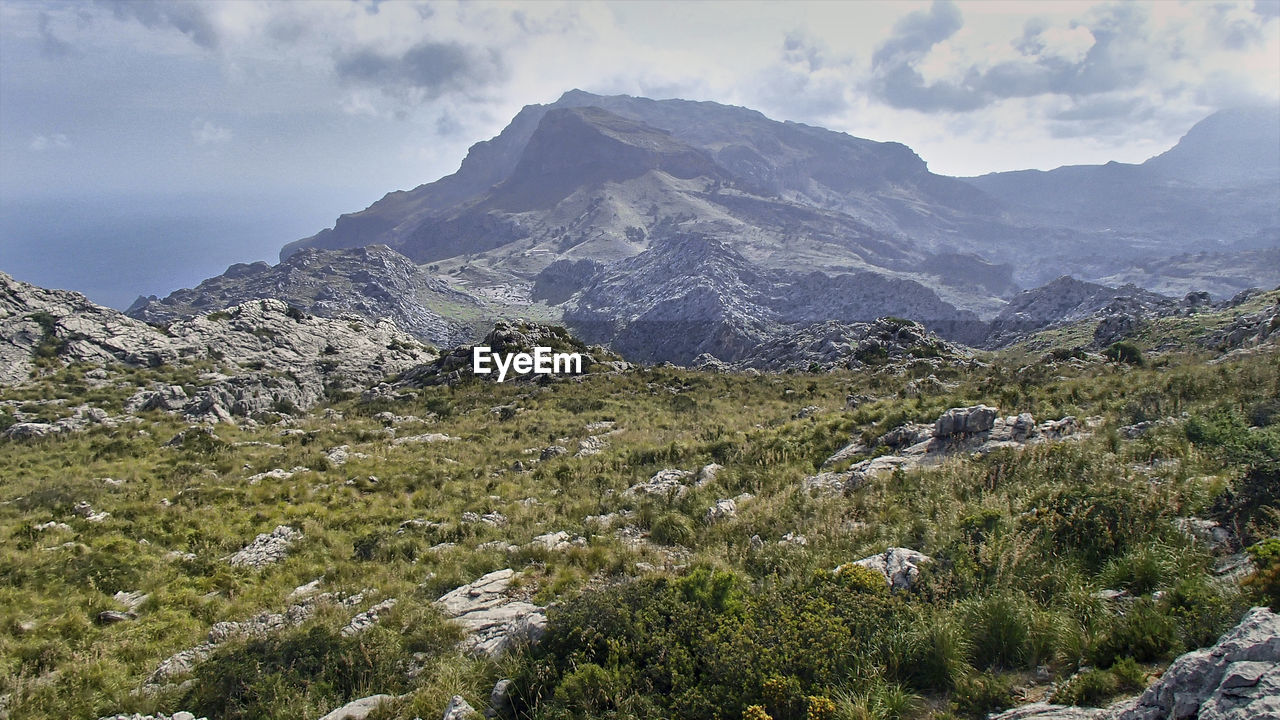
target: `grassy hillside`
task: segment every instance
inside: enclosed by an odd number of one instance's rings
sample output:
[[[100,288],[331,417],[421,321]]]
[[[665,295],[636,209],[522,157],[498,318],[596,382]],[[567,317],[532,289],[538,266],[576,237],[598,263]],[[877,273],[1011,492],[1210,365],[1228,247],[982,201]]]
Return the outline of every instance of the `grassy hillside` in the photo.
[[[913,368],[858,374],[725,375],[658,367],[544,384],[482,383],[408,391],[400,400],[348,400],[295,419],[192,433],[169,445],[186,426],[168,413],[145,413],[140,422],[35,440],[0,439],[0,691],[13,718],[93,718],[115,712],[190,711],[213,718],[316,718],[351,699],[379,692],[400,696],[370,718],[437,718],[455,693],[483,711],[495,680],[512,678],[514,712],[521,718],[874,718],[971,716],[1035,699],[1091,703],[1140,688],[1173,655],[1210,643],[1253,603],[1275,603],[1275,582],[1241,586],[1214,573],[1223,558],[1280,531],[1280,359],[1273,350],[1210,363],[1195,354],[1148,357],[1144,366],[1076,360],[1056,364],[1013,351],[976,370]],[[873,439],[906,422],[931,422],[947,408],[980,403],[1046,419],[1091,418],[1088,433],[1063,441],[953,457],[937,465],[885,474],[842,496],[809,495],[800,482],[853,438]],[[492,570],[519,570],[518,594],[551,609],[543,642],[492,661],[458,651],[459,632],[432,604],[441,595]],[[194,370],[112,370],[104,382],[73,366],[25,388],[0,390],[25,417],[57,418],[84,401],[115,414],[139,384],[202,382]],[[170,685],[138,692],[163,659],[205,641],[213,624],[288,609],[294,589],[316,580],[333,597],[302,623],[256,637],[228,640]],[[909,547],[933,557],[912,591],[890,593],[879,576],[835,567],[893,547]],[[623,491],[666,468],[695,471],[710,462],[725,466],[712,481],[678,496],[637,499]],[[283,560],[258,569],[232,566],[226,558],[281,524],[302,532]],[[1218,550],[1180,530],[1175,518],[1211,518],[1234,535]],[[340,633],[353,615],[388,597],[400,601],[363,634]],[[126,610],[116,592],[146,593],[133,619],[106,623],[99,613]],[[708,523],[707,508],[745,493],[734,517]],[[553,550],[532,539],[555,530],[583,539]],[[449,437],[396,444],[395,439],[437,433]],[[850,394],[872,398],[848,411]],[[1145,434],[1120,429],[1147,420]],[[348,445],[345,464],[330,450]]]

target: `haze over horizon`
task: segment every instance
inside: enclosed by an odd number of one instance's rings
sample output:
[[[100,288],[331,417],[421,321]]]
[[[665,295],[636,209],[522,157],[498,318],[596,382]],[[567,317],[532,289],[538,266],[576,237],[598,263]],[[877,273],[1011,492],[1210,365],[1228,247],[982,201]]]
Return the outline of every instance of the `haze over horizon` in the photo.
[[[222,271],[230,263],[274,258],[280,246],[330,225],[338,214],[360,210],[387,192],[414,187],[453,172],[471,144],[494,136],[524,104],[553,102],[565,90],[706,100],[750,107],[769,116],[908,145],[939,173],[957,175],[1113,161],[1140,162],[1171,147],[1195,123],[1218,109],[1280,102],[1280,1],[1229,3],[925,3],[789,4],[275,2],[58,4],[3,0],[0,11],[0,269],[31,282],[80,290],[99,302],[122,308],[138,294],[163,293]]]

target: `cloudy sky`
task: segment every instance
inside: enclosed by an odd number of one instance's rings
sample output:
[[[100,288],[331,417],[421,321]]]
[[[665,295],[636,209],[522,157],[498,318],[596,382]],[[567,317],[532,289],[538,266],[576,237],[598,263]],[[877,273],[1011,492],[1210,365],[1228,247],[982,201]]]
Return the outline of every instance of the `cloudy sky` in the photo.
[[[940,173],[968,175],[1000,170],[1143,159],[1166,149],[1195,122],[1220,107],[1280,102],[1280,1],[1123,3],[1053,2],[587,3],[583,2],[451,3],[231,0],[204,2],[35,2],[0,0],[0,198],[9,218],[0,237],[0,271],[30,208],[68,197],[108,198],[125,216],[140,206],[182,206],[169,198],[258,198],[282,226],[271,231],[307,235],[392,190],[412,187],[455,171],[469,144],[495,135],[523,104],[551,102],[567,89],[708,100],[753,107],[774,118],[811,123],[869,138],[905,142]],[[265,258],[293,237],[280,237],[260,253]]]

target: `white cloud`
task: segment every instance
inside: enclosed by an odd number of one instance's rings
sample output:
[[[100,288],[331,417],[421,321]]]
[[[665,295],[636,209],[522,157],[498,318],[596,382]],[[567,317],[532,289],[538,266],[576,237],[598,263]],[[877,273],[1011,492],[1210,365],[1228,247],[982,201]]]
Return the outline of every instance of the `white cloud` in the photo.
[[[66,134],[58,133],[46,134],[38,134],[34,136],[28,146],[31,151],[36,152],[41,152],[49,150],[63,150],[71,148],[71,143]]]
[[[208,120],[198,119],[192,122],[192,137],[196,145],[201,146],[226,143],[232,139],[232,133],[230,129],[216,124]]]

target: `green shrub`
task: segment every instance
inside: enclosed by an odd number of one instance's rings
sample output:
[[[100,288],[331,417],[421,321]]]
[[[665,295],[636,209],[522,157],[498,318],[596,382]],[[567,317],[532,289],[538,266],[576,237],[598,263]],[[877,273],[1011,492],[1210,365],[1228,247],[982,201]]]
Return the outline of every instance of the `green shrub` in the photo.
[[[1142,352],[1135,344],[1129,341],[1119,341],[1109,346],[1104,352],[1104,356],[1109,360],[1115,362],[1138,366],[1143,366],[1145,362]]]
[[[871,594],[884,594],[888,592],[888,585],[883,574],[870,568],[852,563],[847,563],[839,568],[834,574],[834,578],[844,587],[855,592]]]
[[[659,516],[654,520],[650,529],[651,538],[658,543],[666,545],[692,545],[696,535],[692,524],[687,517],[677,512],[669,512]]]
[[[1107,562],[1101,573],[1101,581],[1107,588],[1124,589],[1137,596],[1149,594],[1168,584],[1172,577],[1175,569],[1170,558],[1171,549],[1159,546],[1148,545],[1133,549],[1121,557],[1113,558]]]
[[[815,696],[811,695],[806,697],[806,709],[805,720],[835,720],[836,710],[835,704],[831,699],[824,696]]]
[[[963,615],[970,635],[970,653],[975,666],[1009,668],[1020,666],[1026,658],[1028,647],[1029,631],[1032,620],[1032,608],[1025,596],[1006,591],[1000,591],[969,605]]]
[[[773,720],[764,707],[760,705],[750,705],[745,708],[742,715],[742,720]]]
[[[1142,690],[1145,686],[1145,673],[1134,659],[1126,657],[1119,660],[1110,670],[1102,670],[1094,668],[1084,670],[1076,674],[1054,692],[1051,698],[1051,703],[1081,706],[1102,706],[1104,702],[1121,693],[1127,693]]]
[[[618,696],[622,689],[622,683],[615,673],[591,663],[585,663],[564,676],[555,691],[555,699],[561,706],[578,715],[589,718],[599,717],[616,707]]]
[[[906,680],[916,687],[924,690],[947,691],[954,689],[959,681],[968,671],[967,659],[971,651],[970,645],[964,626],[949,616],[936,614],[922,618],[913,625],[914,631],[910,638],[910,654],[904,666]]]
[[[1118,686],[1115,678],[1111,672],[1095,669],[1088,669],[1080,672],[1072,677],[1052,695],[1051,701],[1056,704],[1094,706],[1100,705],[1101,701],[1115,694]]]
[[[1246,586],[1260,595],[1263,601],[1274,610],[1280,610],[1280,538],[1269,538],[1248,548],[1248,552],[1257,570],[1245,581]]]
[[[1138,540],[1150,536],[1159,513],[1137,490],[1126,487],[1106,487],[1078,486],[1052,492],[1042,500],[1033,524],[1043,535],[1045,541],[1042,545],[1046,552],[1072,551],[1089,569],[1099,569],[1110,559],[1125,552]]]
[[[1110,667],[1121,658],[1128,657],[1141,662],[1148,662],[1162,659],[1180,647],[1176,621],[1149,599],[1140,599],[1132,604],[1123,614],[1112,618],[1106,631],[1089,652],[1090,659],[1099,667]]]
[[[964,677],[958,684],[952,698],[952,702],[957,712],[973,718],[982,718],[990,713],[1010,707],[1014,702],[1011,680],[1004,677],[987,672]]]
[[[1160,604],[1176,622],[1183,649],[1192,649],[1211,645],[1229,628],[1237,622],[1249,603],[1245,594],[1203,575],[1195,575],[1179,579],[1161,600]]]

